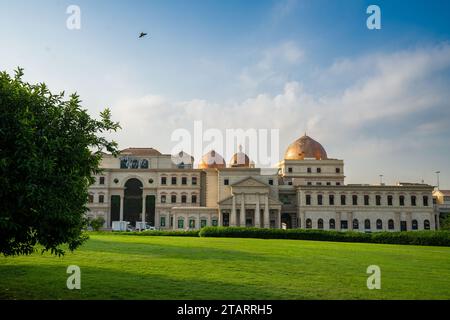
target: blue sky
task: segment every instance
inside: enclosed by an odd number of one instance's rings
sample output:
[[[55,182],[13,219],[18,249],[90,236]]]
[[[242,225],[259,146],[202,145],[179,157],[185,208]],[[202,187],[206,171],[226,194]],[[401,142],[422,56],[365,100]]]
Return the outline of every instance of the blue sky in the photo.
[[[386,182],[415,181],[436,182],[434,171],[441,170],[441,187],[450,188],[450,104],[450,1],[323,1],[319,0],[247,1],[26,1],[0,0],[0,69],[11,72],[16,66],[24,67],[28,82],[44,81],[55,91],[78,92],[93,116],[106,106],[111,107],[114,117],[123,125],[123,131],[112,136],[124,148],[130,146],[152,146],[166,153],[171,151],[170,135],[177,127],[191,128],[194,120],[202,120],[207,128],[280,128],[280,153],[292,141],[306,131],[324,145],[330,157],[345,159],[348,183],[377,183],[379,174],[384,174]],[[368,30],[366,26],[366,9],[372,3],[381,7],[382,30]],[[66,29],[66,8],[73,3],[81,8],[81,30]],[[149,38],[136,39],[140,31],[149,32]]]

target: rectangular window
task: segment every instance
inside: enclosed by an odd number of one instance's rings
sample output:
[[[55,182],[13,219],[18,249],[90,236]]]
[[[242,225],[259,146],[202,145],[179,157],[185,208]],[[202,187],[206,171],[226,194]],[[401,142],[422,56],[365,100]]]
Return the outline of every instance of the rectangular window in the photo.
[[[207,220],[203,219],[201,221],[201,228],[208,226],[207,225]]]
[[[224,179],[224,185],[229,185],[229,179]]]
[[[187,185],[187,177],[182,177],[182,185]]]
[[[336,186],[340,186],[342,184],[340,182],[336,182]]]
[[[368,206],[369,204],[369,195],[364,195],[364,205]]]
[[[167,183],[167,178],[165,177],[161,177],[161,185],[166,185]]]
[[[104,195],[99,195],[99,203],[104,203]]]
[[[334,205],[334,195],[329,195],[329,205]]]
[[[163,215],[161,218],[160,216],[160,225],[161,227],[165,227],[166,223],[166,219]]]
[[[177,177],[172,177],[171,179],[171,183],[172,185],[176,185],[177,183]]]
[[[306,195],[306,205],[311,205],[311,195]]]
[[[189,222],[189,228],[193,229],[194,227],[195,229],[195,220],[194,219],[190,219]]]
[[[379,206],[381,205],[381,196],[380,195],[376,195],[376,205]]]
[[[353,195],[352,198],[352,204],[354,205],[358,205],[358,196],[357,195]]]
[[[178,227],[179,229],[183,229],[184,227],[184,220],[183,219],[179,219],[178,222]]]
[[[317,173],[321,173],[321,168],[318,168],[316,169]]]
[[[176,203],[177,201],[177,196],[175,195],[171,195],[171,203]]]
[[[213,219],[212,222],[212,226],[218,226],[218,220],[217,219]]]
[[[388,206],[392,206],[393,204],[393,196],[392,195],[388,195],[388,199],[387,197],[388,202]]]
[[[416,196],[411,196],[411,204],[412,206],[416,206]]]
[[[329,186],[331,185],[331,182],[327,182],[326,185]]]
[[[197,177],[192,177],[192,185],[197,185]]]
[[[348,229],[348,222],[345,220],[341,220],[341,229]]]
[[[341,195],[341,205],[346,205],[346,196],[345,195]]]
[[[307,182],[307,185],[312,185],[312,182]]]
[[[293,171],[292,167],[289,167],[288,169],[288,173],[292,173]]]
[[[93,194],[89,194],[88,199],[89,203],[93,203],[94,201],[94,195]]]
[[[423,204],[424,206],[428,206],[429,205],[428,202],[428,196],[423,196]]]
[[[193,203],[197,203],[197,195],[192,195],[191,198],[191,202]]]
[[[105,183],[105,177],[100,177],[99,182],[100,185],[104,185]]]
[[[182,203],[186,203],[187,201],[187,196],[186,195],[182,195],[181,197],[181,201]]]
[[[170,227],[173,227],[174,223],[174,218],[172,215],[170,218]]]
[[[269,185],[273,185],[273,179],[269,179],[268,181]]]
[[[399,199],[400,206],[404,206],[405,205],[405,201],[403,200],[405,200],[404,196],[400,196]]]
[[[161,203],[166,203],[166,195],[161,195]]]
[[[307,169],[307,173],[311,173],[312,171],[312,170],[309,166]]]
[[[336,172],[335,170],[336,173],[340,173],[340,168],[336,168]]]
[[[321,186],[323,184],[321,182],[317,182],[316,184],[317,186]]]
[[[323,203],[323,196],[322,195],[318,195],[317,198],[318,205],[322,205]]]

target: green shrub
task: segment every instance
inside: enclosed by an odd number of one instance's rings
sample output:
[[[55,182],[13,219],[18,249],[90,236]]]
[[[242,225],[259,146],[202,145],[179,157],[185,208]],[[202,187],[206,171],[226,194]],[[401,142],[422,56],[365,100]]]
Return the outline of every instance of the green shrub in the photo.
[[[199,231],[199,237],[224,237],[247,238],[276,239],[310,240],[321,241],[350,242],[376,243],[393,244],[425,245],[434,246],[450,246],[450,232],[446,231],[421,231],[399,232],[379,232],[369,233],[346,231],[345,232],[306,229],[287,229],[289,230],[277,229],[247,228],[237,227],[205,227]]]
[[[89,222],[90,226],[92,227],[94,231],[98,231],[101,227],[102,228],[105,222],[105,219],[102,217],[97,217],[99,218],[90,219]]]

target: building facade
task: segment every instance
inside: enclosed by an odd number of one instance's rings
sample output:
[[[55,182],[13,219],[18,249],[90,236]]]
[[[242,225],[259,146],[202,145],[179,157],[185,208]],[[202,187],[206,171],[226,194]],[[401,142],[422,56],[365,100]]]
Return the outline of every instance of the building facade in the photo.
[[[330,230],[350,230],[367,232],[413,230],[434,230],[439,226],[438,214],[433,205],[433,187],[425,184],[401,183],[394,185],[345,184],[344,161],[330,158],[321,144],[306,135],[296,140],[287,148],[283,160],[272,170],[256,168],[247,155],[241,151],[237,152],[227,164],[220,154],[212,150],[203,156],[197,168],[193,167],[194,159],[184,152],[174,155],[163,154],[152,148],[129,148],[121,151],[118,157],[105,154],[102,161],[103,173],[95,177],[97,181],[90,187],[88,217],[105,217],[105,228],[111,227],[113,221],[129,221],[133,226],[137,222],[143,222],[164,230],[180,230],[197,229],[207,226],[237,226],[271,228],[306,228]]]

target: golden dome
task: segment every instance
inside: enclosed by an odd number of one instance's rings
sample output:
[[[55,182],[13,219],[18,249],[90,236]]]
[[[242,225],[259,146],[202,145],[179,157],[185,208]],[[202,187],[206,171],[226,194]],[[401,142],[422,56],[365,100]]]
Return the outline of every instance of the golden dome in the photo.
[[[244,153],[242,151],[242,146],[239,146],[239,152],[235,153],[231,159],[230,162],[230,166],[233,167],[250,167],[250,160],[248,156]]]
[[[306,158],[314,158],[317,160],[323,160],[327,159],[327,154],[325,150],[321,144],[305,134],[305,135],[301,137],[292,143],[287,149],[285,153],[284,160],[303,160]]]
[[[200,162],[198,167],[199,169],[220,168],[224,168],[226,167],[225,162],[222,156],[214,150],[212,150],[203,156]]]
[[[193,165],[194,161],[194,157],[183,151],[178,152],[180,153],[171,156],[172,161],[175,165],[180,166],[188,165]]]

